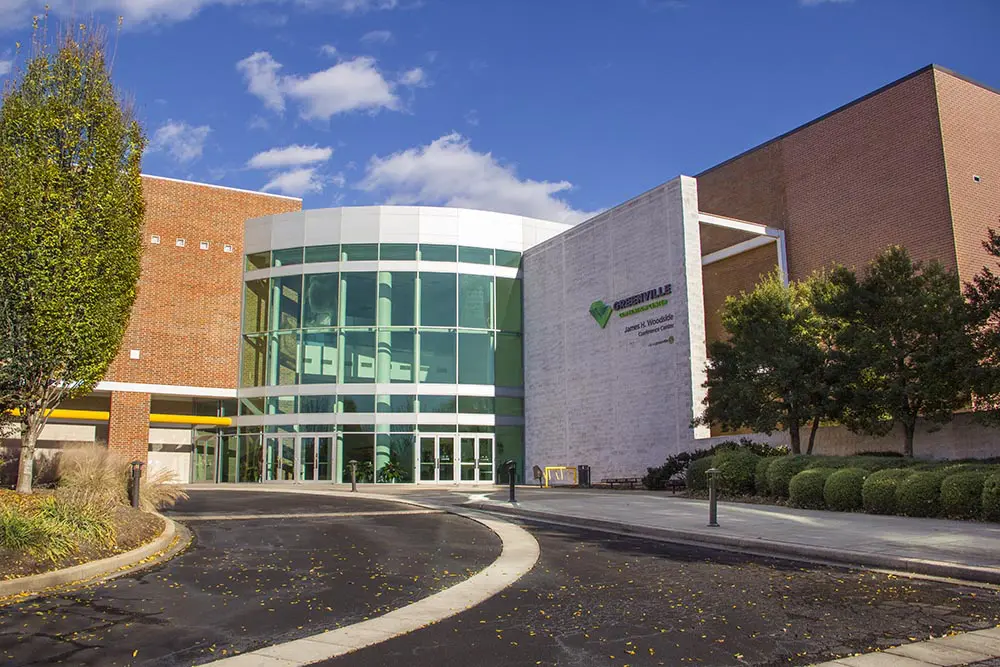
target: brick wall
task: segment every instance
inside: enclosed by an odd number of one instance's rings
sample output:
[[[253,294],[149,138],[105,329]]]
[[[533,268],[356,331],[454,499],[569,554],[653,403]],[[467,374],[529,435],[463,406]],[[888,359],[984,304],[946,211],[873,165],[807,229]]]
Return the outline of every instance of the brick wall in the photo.
[[[109,449],[120,453],[132,460],[139,460],[146,463],[149,437],[149,416],[150,394],[135,392],[112,392],[108,438]]]
[[[774,270],[777,266],[777,251],[774,242],[705,266],[703,272],[704,309],[706,322],[706,340],[710,342],[724,338],[720,312],[726,297],[745,291],[751,291],[762,276]]]
[[[950,73],[939,70],[935,72],[949,196],[951,202],[958,270],[962,281],[968,281],[986,265],[996,270],[996,259],[990,257],[982,247],[988,226],[1000,230],[1000,94],[964,80]],[[978,184],[973,178],[974,174],[980,176]]]
[[[144,176],[143,185],[146,207],[143,235],[142,273],[132,316],[120,350],[104,379],[113,381],[227,388],[236,388],[243,251],[243,223],[248,218],[301,210],[301,200]],[[139,349],[139,360],[129,358],[132,349]],[[151,244],[151,235],[160,235],[160,244]],[[177,247],[176,238],[185,238],[185,247]],[[210,242],[207,251],[199,248],[202,241]],[[224,253],[224,244],[231,244],[233,252]]]
[[[699,175],[699,200],[702,211],[769,224],[786,230],[790,277],[797,280],[836,261],[851,266],[862,266],[889,244],[904,244],[917,259],[937,258],[953,269],[956,262],[936,100],[934,70],[925,69],[808,125]]]

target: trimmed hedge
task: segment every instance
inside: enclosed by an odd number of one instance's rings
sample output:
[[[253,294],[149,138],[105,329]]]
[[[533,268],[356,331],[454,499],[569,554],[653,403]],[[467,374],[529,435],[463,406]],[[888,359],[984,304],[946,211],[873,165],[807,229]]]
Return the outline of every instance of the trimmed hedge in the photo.
[[[863,508],[866,512],[874,514],[895,514],[897,506],[896,501],[896,490],[901,481],[913,473],[906,469],[897,468],[877,471],[868,476],[862,487],[862,500]]]
[[[835,470],[828,468],[810,468],[797,473],[789,482],[789,498],[791,506],[810,509],[825,509],[824,487],[827,480]]]
[[[706,471],[713,466],[714,456],[702,457],[691,462],[686,473],[686,485],[687,489],[695,491],[702,491],[708,489],[708,483]]]
[[[758,496],[765,496],[769,495],[769,491],[767,479],[767,472],[772,463],[778,459],[775,457],[764,457],[758,461],[755,469],[754,482],[755,491]]]
[[[930,517],[937,516],[941,510],[940,496],[942,483],[946,476],[940,471],[919,471],[913,473],[901,481],[896,490],[896,496],[897,512],[906,516],[917,517]]]
[[[844,468],[834,471],[827,479],[823,491],[823,496],[827,508],[837,511],[857,511],[863,508],[862,495],[862,487],[868,474],[865,470],[858,468]]]
[[[982,511],[984,519],[992,521],[1000,521],[1000,471],[987,477],[985,481],[981,498]]]
[[[715,455],[712,459],[715,467],[719,469],[719,489],[724,493],[732,495],[749,495],[754,492],[755,472],[759,457],[746,449],[723,451]]]
[[[794,476],[805,469],[814,457],[802,455],[794,455],[777,458],[767,470],[768,491],[770,495],[786,499],[789,495],[789,483]]]
[[[941,485],[940,494],[941,511],[944,516],[963,519],[976,519],[982,514],[982,499],[984,483],[988,476],[985,472],[970,471],[956,473],[945,478]]]

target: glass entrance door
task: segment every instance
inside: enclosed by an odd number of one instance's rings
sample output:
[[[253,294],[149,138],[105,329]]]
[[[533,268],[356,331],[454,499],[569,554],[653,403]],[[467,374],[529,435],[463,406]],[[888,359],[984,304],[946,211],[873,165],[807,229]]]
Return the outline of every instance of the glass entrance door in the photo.
[[[457,459],[456,454],[456,438],[452,436],[420,436],[419,480],[423,482],[454,482],[456,478]]]
[[[460,480],[464,482],[488,482],[493,480],[493,436],[469,436],[459,436],[460,448]]]
[[[298,436],[295,454],[295,468],[297,472],[296,481],[331,481],[331,473],[333,469],[332,454],[334,450],[332,436],[309,436]]]
[[[264,469],[264,481],[292,481],[295,476],[295,456],[296,450],[295,443],[297,439],[293,436],[286,436],[276,437],[272,436],[265,438],[263,469]]]
[[[196,436],[193,447],[193,467],[192,482],[216,482],[216,452],[218,436],[216,433],[207,433],[195,431]]]

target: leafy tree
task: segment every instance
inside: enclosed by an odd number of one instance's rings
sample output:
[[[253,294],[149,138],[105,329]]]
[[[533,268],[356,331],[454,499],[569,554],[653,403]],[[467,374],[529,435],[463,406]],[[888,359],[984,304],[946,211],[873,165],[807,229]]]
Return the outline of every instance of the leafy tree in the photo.
[[[972,336],[980,362],[973,380],[974,404],[977,413],[989,423],[1000,423],[1000,277],[988,267],[984,267],[970,282],[965,285],[965,293],[972,315]],[[991,256],[1000,260],[1000,234],[989,228],[987,238],[982,245]]]
[[[75,34],[69,33],[50,47],[36,34],[32,54],[23,70],[14,73],[4,89],[0,111],[0,285],[0,315],[5,333],[0,343],[0,407],[16,410],[22,437],[17,491],[30,494],[35,444],[51,410],[65,399],[88,393],[102,377],[120,345],[135,296],[140,267],[141,225],[144,209],[141,191],[140,162],[146,140],[130,106],[115,91],[101,36],[82,28]]]
[[[830,338],[831,324],[812,307],[812,296],[830,291],[822,276],[785,285],[779,272],[774,272],[759,283],[753,291],[727,298],[722,311],[722,321],[729,338],[709,345],[708,356],[706,409],[697,422],[704,424],[718,424],[727,429],[747,428],[768,434],[780,429],[788,431],[792,454],[801,453],[800,427],[811,422],[808,450],[811,454],[820,420],[825,416],[831,391],[828,378],[828,354],[825,342]]]
[[[836,362],[841,373],[838,418],[853,431],[875,435],[886,435],[897,422],[904,428],[904,454],[912,457],[914,436],[918,416],[937,423],[949,422],[954,411],[967,403],[969,382],[977,361],[967,330],[968,310],[962,296],[958,277],[936,261],[925,264],[913,261],[905,249],[893,245],[872,261],[860,281],[852,271],[840,268],[833,272],[831,280],[839,288],[838,297],[821,306],[821,310],[829,308],[846,323],[836,338]]]

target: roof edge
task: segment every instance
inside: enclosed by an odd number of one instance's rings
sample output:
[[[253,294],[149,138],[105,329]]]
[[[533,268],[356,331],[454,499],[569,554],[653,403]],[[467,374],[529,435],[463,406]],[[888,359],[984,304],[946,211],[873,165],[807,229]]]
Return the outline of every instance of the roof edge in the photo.
[[[166,177],[142,173],[142,177],[173,182],[182,183],[200,186],[262,196],[269,197],[292,200],[301,202],[303,198],[251,190],[213,184],[189,180]]]
[[[953,72],[932,63],[910,73],[860,97],[853,100],[795,128],[744,151],[699,173],[694,177],[698,178],[714,170],[740,159],[753,152],[784,139],[853,106],[869,99],[922,74],[936,70],[955,75]]]

